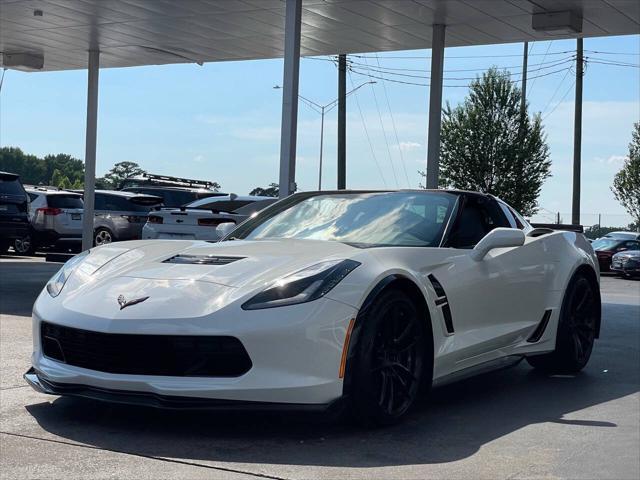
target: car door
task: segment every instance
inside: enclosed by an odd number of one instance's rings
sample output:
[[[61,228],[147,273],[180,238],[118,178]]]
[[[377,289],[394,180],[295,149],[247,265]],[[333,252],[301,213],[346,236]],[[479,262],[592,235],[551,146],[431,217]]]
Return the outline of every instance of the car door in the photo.
[[[470,256],[473,247],[495,227],[511,227],[511,222],[493,197],[469,194],[463,198],[457,217],[444,245],[452,251],[449,260],[433,271],[431,280],[436,279],[446,299],[446,306],[441,303],[440,308],[446,309],[451,327],[450,340],[446,346],[451,368],[456,370],[473,366],[508,355],[510,347],[521,342],[541,319],[544,312],[544,279],[550,272],[551,266],[540,260],[544,253],[539,251],[540,245],[503,248],[491,250],[483,260],[477,261]]]

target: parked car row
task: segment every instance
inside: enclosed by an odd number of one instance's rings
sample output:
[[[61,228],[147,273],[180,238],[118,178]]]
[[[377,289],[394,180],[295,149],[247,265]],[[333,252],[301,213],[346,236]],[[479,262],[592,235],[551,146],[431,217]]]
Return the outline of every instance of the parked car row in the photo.
[[[592,244],[597,256],[601,272],[614,272],[628,277],[640,275],[640,233],[634,232],[612,232],[596,240]]]
[[[270,197],[240,196],[187,186],[156,185],[130,186],[121,191],[99,190],[95,192],[93,245],[101,245],[117,241],[145,238],[218,240],[220,234],[216,228],[220,223],[238,224],[276,200]],[[0,253],[5,253],[11,245],[18,254],[29,254],[41,248],[53,248],[78,249],[82,238],[83,194],[82,190],[70,191],[49,187],[22,185],[17,175],[0,171]]]

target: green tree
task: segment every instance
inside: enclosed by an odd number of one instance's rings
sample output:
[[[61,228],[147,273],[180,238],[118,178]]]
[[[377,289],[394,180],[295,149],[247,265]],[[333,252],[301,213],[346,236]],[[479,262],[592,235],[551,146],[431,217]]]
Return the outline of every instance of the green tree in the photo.
[[[279,185],[276,183],[270,183],[267,188],[257,187],[252,190],[248,195],[264,196],[273,197],[279,197]]]
[[[45,162],[34,155],[25,154],[22,150],[16,147],[4,147],[0,149],[0,171],[5,171],[18,174],[24,184],[41,185],[48,184],[50,177],[47,176]]]
[[[104,176],[104,179],[111,188],[120,189],[123,181],[127,178],[145,173],[147,173],[135,162],[124,161],[115,164],[113,168]]]
[[[620,171],[615,176],[611,189],[615,197],[623,206],[634,219],[635,225],[640,225],[640,121],[634,124],[632,135],[632,139],[629,145],[629,152],[628,157]]]
[[[55,169],[52,175],[50,185],[62,189],[66,189],[71,188],[71,183],[69,179],[66,175],[62,174],[59,169]]]
[[[469,94],[461,104],[454,108],[447,104],[443,112],[439,177],[441,187],[480,191],[498,196],[524,215],[529,216],[537,211],[537,199],[545,179],[550,176],[549,151],[539,113],[529,118],[526,105],[523,112],[521,108],[521,91],[510,79],[508,73],[492,68],[471,83]]]
[[[45,165],[47,180],[44,184],[56,185],[53,181],[53,175],[55,170],[59,170],[60,173],[66,177],[71,184],[84,180],[84,162],[67,154],[61,154],[50,155],[46,155],[43,160]]]

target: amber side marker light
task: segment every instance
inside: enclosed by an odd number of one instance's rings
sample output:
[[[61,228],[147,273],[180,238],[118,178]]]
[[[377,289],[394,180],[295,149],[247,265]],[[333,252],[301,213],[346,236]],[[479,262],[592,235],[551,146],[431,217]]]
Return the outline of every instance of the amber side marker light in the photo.
[[[339,372],[339,378],[344,378],[346,368],[346,364],[350,341],[352,332],[355,322],[355,318],[352,318],[349,323],[346,333],[345,340],[343,347],[341,360]]]

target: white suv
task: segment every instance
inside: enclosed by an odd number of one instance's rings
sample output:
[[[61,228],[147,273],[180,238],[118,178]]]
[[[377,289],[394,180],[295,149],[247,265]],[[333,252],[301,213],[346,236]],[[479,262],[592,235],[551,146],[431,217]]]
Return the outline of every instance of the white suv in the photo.
[[[44,187],[32,187],[26,186],[25,189],[30,198],[31,205],[30,210],[30,216],[31,230],[29,236],[16,240],[14,246],[16,253],[25,254],[31,253],[39,247],[50,247],[62,244],[72,247],[76,247],[80,245],[82,234],[82,224],[83,202],[81,194]]]

